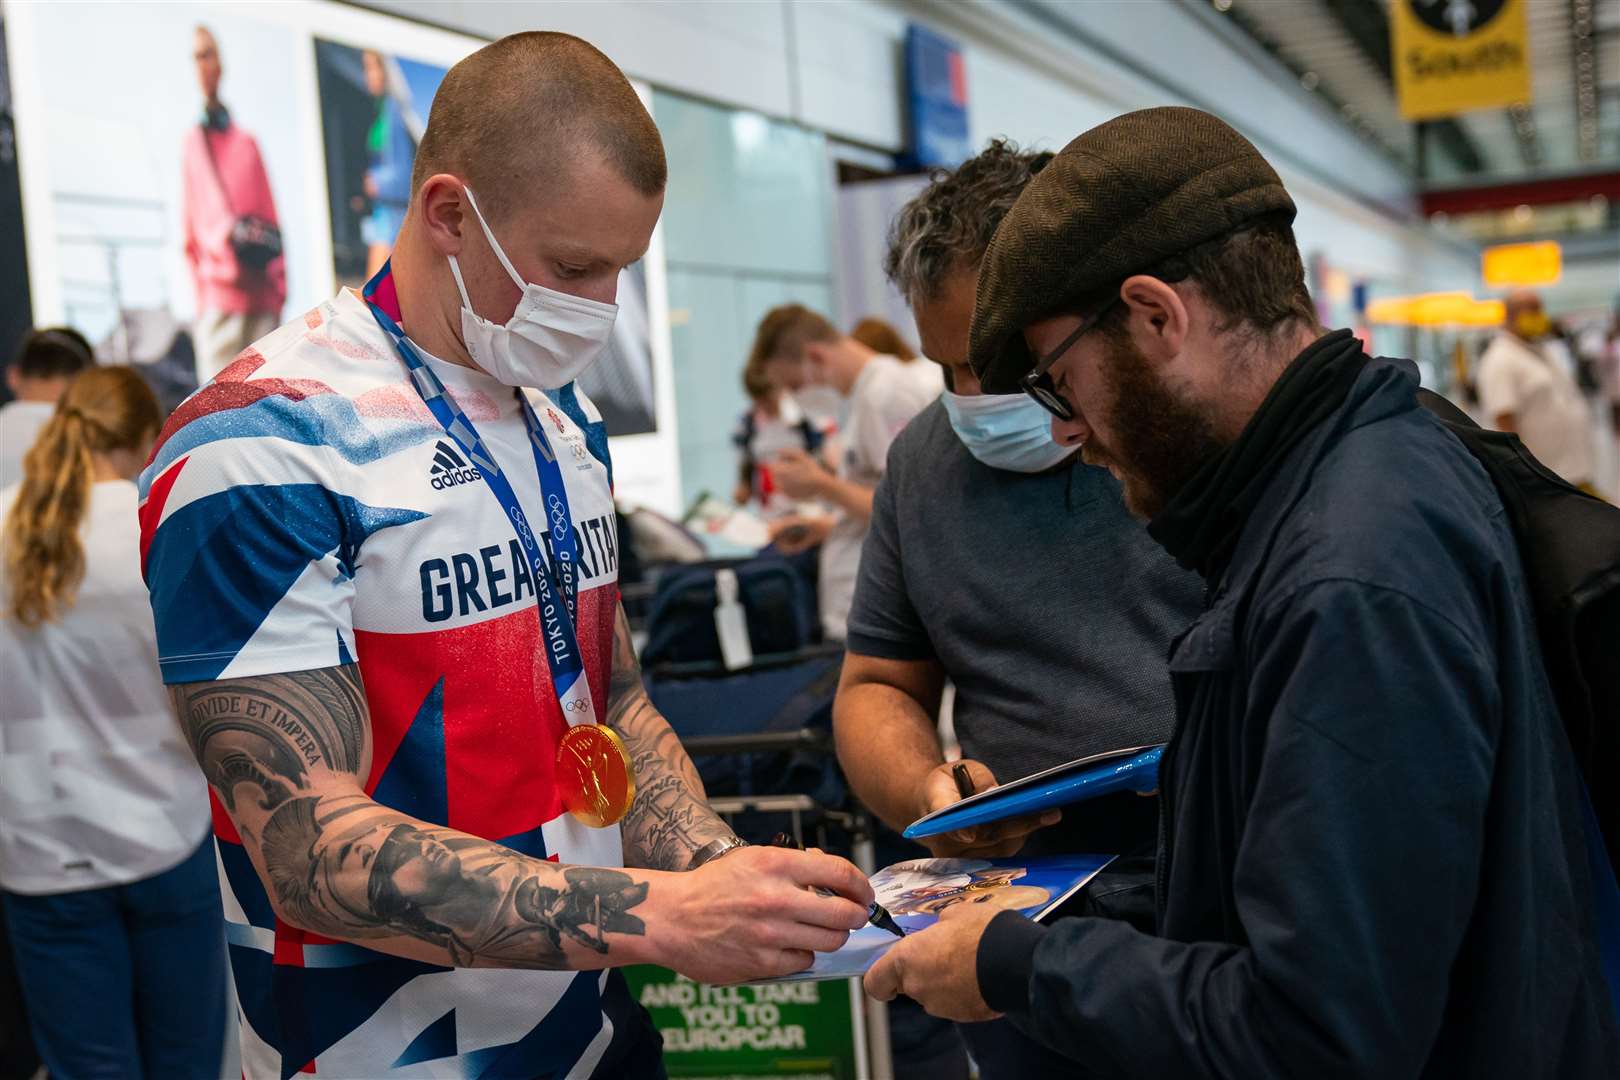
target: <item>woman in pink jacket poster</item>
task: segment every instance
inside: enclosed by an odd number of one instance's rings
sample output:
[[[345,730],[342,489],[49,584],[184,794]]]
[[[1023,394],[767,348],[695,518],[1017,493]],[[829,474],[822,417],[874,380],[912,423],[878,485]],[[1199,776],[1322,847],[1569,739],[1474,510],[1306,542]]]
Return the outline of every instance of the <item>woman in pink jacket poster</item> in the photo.
[[[278,326],[287,293],[276,206],[258,144],[252,135],[235,123],[219,97],[223,71],[218,43],[206,26],[195,29],[193,57],[205,102],[199,123],[188,132],[183,145],[183,213],[185,252],[196,292],[197,311],[194,338],[198,384],[204,384],[225,367],[246,347]]]

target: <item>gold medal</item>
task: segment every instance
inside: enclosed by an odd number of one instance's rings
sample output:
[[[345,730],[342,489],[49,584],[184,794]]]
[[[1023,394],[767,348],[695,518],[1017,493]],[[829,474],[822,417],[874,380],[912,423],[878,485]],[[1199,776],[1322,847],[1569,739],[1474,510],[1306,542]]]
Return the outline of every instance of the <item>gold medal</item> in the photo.
[[[560,741],[556,758],[556,781],[564,808],[577,819],[591,827],[602,828],[616,824],[628,810],[635,793],[634,774],[628,753],[619,736],[609,728],[595,724],[582,724],[568,727]]]

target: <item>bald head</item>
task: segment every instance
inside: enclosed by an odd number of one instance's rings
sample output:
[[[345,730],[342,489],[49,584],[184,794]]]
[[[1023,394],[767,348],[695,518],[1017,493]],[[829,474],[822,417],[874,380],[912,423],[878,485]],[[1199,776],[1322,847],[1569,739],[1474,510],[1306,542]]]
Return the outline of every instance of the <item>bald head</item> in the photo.
[[[626,77],[603,53],[579,38],[557,32],[525,32],[501,38],[463,59],[448,71],[433,101],[429,121],[414,162],[412,188],[419,192],[425,180],[437,173],[454,173],[474,189],[481,207],[494,219],[504,218],[526,193],[570,183],[582,165],[605,164],[644,196],[662,192],[668,171],[658,130]]]

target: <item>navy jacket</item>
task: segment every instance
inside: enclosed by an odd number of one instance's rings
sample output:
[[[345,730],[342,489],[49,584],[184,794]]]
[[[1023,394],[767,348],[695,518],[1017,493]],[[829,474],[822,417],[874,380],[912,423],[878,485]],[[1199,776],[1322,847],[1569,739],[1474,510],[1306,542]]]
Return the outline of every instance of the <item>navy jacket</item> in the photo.
[[[991,1005],[1098,1077],[1620,1077],[1620,1034],[1598,960],[1576,772],[1546,679],[1513,537],[1489,478],[1461,445],[1415,402],[1416,370],[1406,361],[1371,360],[1341,410],[1292,449],[1250,519],[1204,613],[1172,649],[1178,727],[1161,764],[1162,818],[1158,937],[1103,918],[1065,919],[1048,930],[1006,913],[991,924],[978,952],[979,981]]]

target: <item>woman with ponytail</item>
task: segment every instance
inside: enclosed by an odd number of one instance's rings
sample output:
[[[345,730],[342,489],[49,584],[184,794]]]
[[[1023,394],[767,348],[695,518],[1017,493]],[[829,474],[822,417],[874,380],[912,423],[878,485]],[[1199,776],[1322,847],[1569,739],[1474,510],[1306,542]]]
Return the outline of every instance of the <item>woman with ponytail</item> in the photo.
[[[218,1077],[225,1003],[223,931],[206,793],[160,681],[153,624],[140,571],[135,478],[162,423],[157,401],[140,377],[127,367],[99,367],[74,377],[24,459],[22,482],[0,492],[0,893],[35,1040],[52,1077]]]

